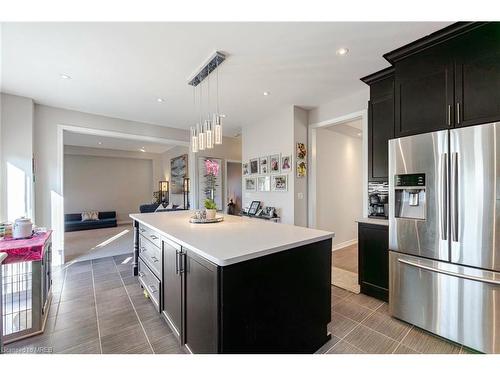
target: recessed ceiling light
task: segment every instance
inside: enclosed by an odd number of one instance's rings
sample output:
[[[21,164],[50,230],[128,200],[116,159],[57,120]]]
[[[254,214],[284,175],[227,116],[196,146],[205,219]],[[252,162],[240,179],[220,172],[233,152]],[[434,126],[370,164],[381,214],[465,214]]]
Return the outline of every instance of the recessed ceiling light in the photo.
[[[102,145],[102,142],[98,142],[99,145]]]
[[[265,96],[269,96],[270,94],[270,92],[266,91],[262,94]]]
[[[143,148],[145,147],[143,147],[139,149],[139,151],[144,152],[145,152],[147,151]]]
[[[227,115],[223,114],[218,115],[222,118],[226,118],[226,116]]]
[[[157,102],[161,103],[165,102],[165,99],[161,98],[157,98]]]
[[[67,80],[73,79],[72,78],[72,77],[66,74],[60,74],[60,78]]]
[[[356,134],[359,136],[361,136],[363,134],[360,132]]]
[[[344,47],[337,49],[336,54],[340,56],[342,56],[346,55],[349,51],[350,50]]]

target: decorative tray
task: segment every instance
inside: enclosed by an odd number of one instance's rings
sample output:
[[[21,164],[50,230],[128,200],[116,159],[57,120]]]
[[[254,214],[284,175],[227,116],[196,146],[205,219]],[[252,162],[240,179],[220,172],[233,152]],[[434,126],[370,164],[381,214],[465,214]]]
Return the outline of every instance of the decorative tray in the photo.
[[[219,216],[213,219],[199,218],[199,219],[195,217],[191,217],[189,221],[190,221],[190,223],[200,224],[204,224],[221,222],[225,219],[221,216]]]

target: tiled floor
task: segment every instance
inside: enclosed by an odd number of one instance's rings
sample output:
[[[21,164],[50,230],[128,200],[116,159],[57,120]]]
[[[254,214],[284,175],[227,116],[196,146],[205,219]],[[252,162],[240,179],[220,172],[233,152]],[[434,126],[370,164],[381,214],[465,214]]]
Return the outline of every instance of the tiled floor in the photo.
[[[332,262],[333,266],[350,272],[357,273],[358,271],[358,245],[354,244],[338,250],[334,251],[333,252]]]
[[[145,297],[136,277],[132,276],[131,265],[132,259],[130,254],[75,263],[54,272],[53,297],[45,333],[7,345],[4,350],[9,353],[134,353],[183,353],[169,327]]]
[[[362,294],[355,294],[339,288],[332,286],[332,322],[328,326],[333,338],[319,352],[329,354],[358,354],[362,353],[373,354],[459,354],[471,353],[469,349],[442,339],[413,326],[388,316],[388,304]]]
[[[136,277],[131,276],[131,254],[75,263],[54,272],[53,297],[45,334],[6,345],[5,349],[6,353],[147,353],[184,353],[167,324],[155,310],[153,306],[144,296]],[[365,353],[467,353],[466,349],[431,335],[417,328],[390,317],[387,310],[387,304],[361,294],[357,294],[332,286],[332,322],[328,326],[333,338],[318,352],[330,354]]]

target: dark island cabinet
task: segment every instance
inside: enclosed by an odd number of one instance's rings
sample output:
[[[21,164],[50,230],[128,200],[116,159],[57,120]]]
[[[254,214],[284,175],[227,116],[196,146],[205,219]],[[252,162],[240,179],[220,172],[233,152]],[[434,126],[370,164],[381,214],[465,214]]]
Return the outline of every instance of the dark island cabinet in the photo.
[[[387,181],[388,171],[388,141],[394,137],[394,69],[390,68],[363,78],[362,81],[370,85],[370,100],[368,104],[368,181],[374,181],[383,182]]]
[[[358,273],[360,289],[361,293],[377,298],[384,301],[388,301],[389,258],[388,253],[388,225],[379,225],[360,223],[358,225]]]
[[[183,320],[182,316],[183,310],[182,304],[183,300],[182,294],[183,290],[183,283],[181,263],[182,251],[181,246],[166,239],[163,239],[163,306],[162,313],[169,322],[177,336],[181,339],[182,328]]]
[[[218,267],[205,259],[190,251],[186,251],[184,256],[185,264],[183,267],[185,275],[185,318],[186,322],[185,327],[185,344],[192,353],[218,353]]]

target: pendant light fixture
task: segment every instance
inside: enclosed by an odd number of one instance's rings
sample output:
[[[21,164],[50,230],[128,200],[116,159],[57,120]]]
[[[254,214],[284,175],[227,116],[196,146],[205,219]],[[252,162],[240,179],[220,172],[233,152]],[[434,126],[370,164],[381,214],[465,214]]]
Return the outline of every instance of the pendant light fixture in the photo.
[[[199,88],[199,117],[198,122],[195,127],[191,127],[190,133],[191,149],[193,153],[207,149],[213,149],[214,145],[218,145],[222,144],[222,129],[221,116],[219,110],[219,74],[218,69],[220,64],[225,60],[226,56],[220,52],[216,52],[196,75],[189,81],[189,85]],[[210,74],[216,70],[216,112],[211,112],[210,103]],[[204,121],[204,111],[202,97],[203,99],[203,81],[207,79],[206,83],[207,87],[207,106],[206,111],[207,115]],[[195,88],[193,92],[194,110],[196,112]]]

